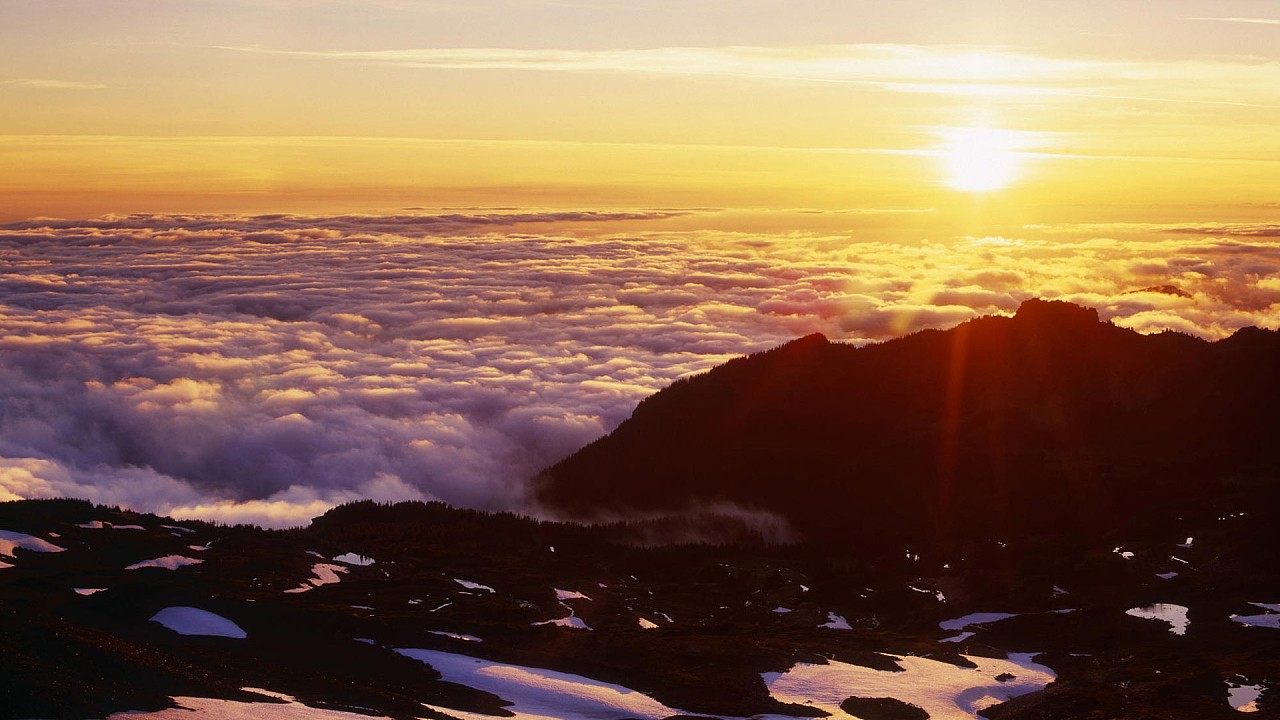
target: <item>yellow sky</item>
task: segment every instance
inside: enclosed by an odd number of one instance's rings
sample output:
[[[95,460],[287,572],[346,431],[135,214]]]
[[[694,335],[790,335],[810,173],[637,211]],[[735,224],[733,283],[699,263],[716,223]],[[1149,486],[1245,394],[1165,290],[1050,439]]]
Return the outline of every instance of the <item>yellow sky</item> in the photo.
[[[1276,218],[1280,170],[1280,15],[1271,1],[1025,3],[909,2],[539,2],[535,0],[255,2],[187,0],[0,2],[0,220],[126,212],[373,212],[454,206],[611,207],[713,207],[746,209],[744,224],[766,223],[760,211],[807,209],[850,211],[844,219],[901,210],[899,227],[917,234],[988,234],[1002,224],[1049,222],[1270,221]]]

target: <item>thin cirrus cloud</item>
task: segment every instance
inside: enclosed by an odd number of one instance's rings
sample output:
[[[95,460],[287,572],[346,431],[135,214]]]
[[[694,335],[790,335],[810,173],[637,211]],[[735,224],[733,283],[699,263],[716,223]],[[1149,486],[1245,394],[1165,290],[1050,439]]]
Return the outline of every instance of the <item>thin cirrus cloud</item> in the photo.
[[[1246,24],[1271,25],[1280,25],[1280,19],[1270,18],[1240,17],[1188,17],[1187,20],[1202,21],[1207,21],[1237,23]]]
[[[1027,297],[1046,296],[1087,303],[1118,324],[1145,331],[1172,329],[1218,338],[1246,325],[1280,326],[1280,255],[1268,226],[1028,227],[1024,237],[973,238],[917,244],[862,242],[842,236],[632,229],[679,211],[609,213],[508,210],[374,216],[128,215],[81,221],[40,219],[0,227],[0,498],[72,496],[186,517],[281,526],[300,524],[335,504],[364,497],[387,501],[436,498],[476,508],[529,509],[525,482],[533,473],[618,425],[640,399],[678,378],[813,331],[851,342],[868,342],[997,312],[1011,312]],[[556,230],[574,222],[574,237]]]
[[[512,70],[554,72],[600,72],[850,84],[888,91],[944,95],[1005,97],[1044,96],[1221,104],[1268,107],[1280,103],[1280,91],[1268,92],[1280,62],[1223,58],[1171,62],[1118,59],[1053,57],[1002,47],[948,45],[861,44],[788,47],[670,47],[593,50],[493,48],[429,48],[361,51],[329,50],[284,50],[250,46],[223,46],[222,50],[272,56],[439,70]]]
[[[276,50],[254,47],[228,47],[224,50],[435,69],[493,69],[577,72],[622,72],[685,75],[712,75],[893,85],[929,81],[1016,81],[1069,77],[1087,63],[1052,59],[1000,49],[898,45],[779,47],[671,47],[594,50],[491,48],[434,48],[366,51],[322,51]]]
[[[89,82],[53,79],[19,78],[17,79],[0,80],[0,86],[7,87],[38,89],[73,90],[88,90],[107,89],[107,85]]]

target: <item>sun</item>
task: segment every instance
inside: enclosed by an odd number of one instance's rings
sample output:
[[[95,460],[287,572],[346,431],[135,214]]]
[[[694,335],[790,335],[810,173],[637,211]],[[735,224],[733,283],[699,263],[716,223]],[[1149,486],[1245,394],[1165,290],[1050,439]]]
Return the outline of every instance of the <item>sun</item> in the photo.
[[[990,192],[1006,188],[1016,180],[1021,162],[1021,156],[1017,150],[1021,134],[1014,131],[995,128],[977,127],[959,127],[942,129],[944,142],[939,152],[946,172],[945,184],[956,190],[978,193]]]

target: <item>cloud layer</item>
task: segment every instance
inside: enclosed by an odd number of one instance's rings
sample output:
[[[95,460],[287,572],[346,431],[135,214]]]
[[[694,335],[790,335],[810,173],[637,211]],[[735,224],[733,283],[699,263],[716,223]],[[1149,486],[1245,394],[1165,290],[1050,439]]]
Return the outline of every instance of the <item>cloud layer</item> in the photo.
[[[812,331],[860,343],[1015,308],[1027,296],[1060,297],[1093,305],[1118,323],[1147,332],[1169,328],[1216,338],[1247,324],[1280,325],[1280,249],[1271,226],[1122,227],[1108,240],[1105,228],[1028,228],[1026,237],[899,245],[836,237],[702,232],[617,234],[608,223],[668,217],[673,213],[510,211],[395,216],[123,216],[84,221],[38,220],[0,227],[0,499],[69,495],[187,517],[280,526],[301,523],[337,503],[366,496],[381,500],[432,498],[480,508],[525,508],[524,480],[534,472],[616,426],[639,400],[675,379]]]

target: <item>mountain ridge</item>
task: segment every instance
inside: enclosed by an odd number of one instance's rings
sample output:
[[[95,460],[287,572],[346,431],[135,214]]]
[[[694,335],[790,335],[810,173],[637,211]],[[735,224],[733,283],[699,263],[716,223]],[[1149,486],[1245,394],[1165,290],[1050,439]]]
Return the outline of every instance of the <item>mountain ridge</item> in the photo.
[[[1160,522],[1164,513],[1211,505],[1223,495],[1222,482],[1273,474],[1280,464],[1273,437],[1280,424],[1280,385],[1271,369],[1280,366],[1280,332],[1252,328],[1215,343],[1173,332],[1145,336],[1100,320],[1096,310],[1058,301],[1026,300],[1013,317],[987,316],[947,330],[926,330],[879,344],[855,348],[812,335],[730,362],[647,397],[618,429],[540,473],[534,482],[541,502],[571,517],[629,510],[672,510],[698,503],[725,501],[778,513],[811,535],[853,535],[860,541],[919,539],[950,546],[980,516],[1010,534],[1064,537],[1086,532],[1105,537],[1108,525]]]

